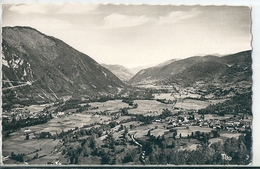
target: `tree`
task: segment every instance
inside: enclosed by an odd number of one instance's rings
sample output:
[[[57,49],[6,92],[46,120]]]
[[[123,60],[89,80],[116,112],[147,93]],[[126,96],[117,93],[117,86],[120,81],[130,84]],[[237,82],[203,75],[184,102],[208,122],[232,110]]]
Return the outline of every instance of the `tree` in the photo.
[[[25,140],[29,140],[29,134],[26,134]]]
[[[128,151],[127,153],[124,157],[122,162],[124,163],[133,162],[133,159],[130,153]]]
[[[219,132],[216,130],[212,130],[211,133],[212,133],[214,138],[216,138],[220,136]]]
[[[246,146],[242,140],[241,139],[238,145],[239,146],[238,148],[239,150],[237,154],[237,164],[245,165],[249,163],[249,154],[247,150]]]
[[[132,123],[130,126],[130,129],[134,129],[135,127],[134,123],[133,125]]]
[[[38,153],[36,153],[36,155],[32,158],[37,159],[38,157]]]
[[[166,136],[162,135],[162,141],[165,141],[165,137]]]
[[[175,132],[173,132],[173,139],[175,140],[177,135],[177,131]]]
[[[96,141],[96,136],[93,132],[90,139],[90,147],[91,149],[95,149],[97,144]]]
[[[113,137],[112,133],[110,133],[107,135],[106,142],[109,148],[114,150],[115,146],[115,141]]]
[[[204,142],[207,146],[208,145],[209,137],[210,137],[208,133],[204,134],[204,138],[203,136]]]
[[[147,136],[150,136],[151,135],[151,131],[149,130],[147,134]]]
[[[124,129],[124,126],[121,124],[118,130],[120,131]]]
[[[149,155],[149,159],[150,163],[151,164],[155,165],[158,164],[158,160],[155,153],[153,153]]]
[[[172,141],[172,146],[171,144],[172,148],[175,148],[176,144],[175,141]]]
[[[197,139],[199,139],[201,134],[201,132],[200,131],[196,131],[195,134]]]

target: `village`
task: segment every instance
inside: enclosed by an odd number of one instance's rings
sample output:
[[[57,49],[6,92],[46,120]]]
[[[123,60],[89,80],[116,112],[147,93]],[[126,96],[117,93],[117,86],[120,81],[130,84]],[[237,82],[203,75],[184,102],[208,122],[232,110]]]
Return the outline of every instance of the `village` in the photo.
[[[96,148],[90,149],[86,160],[92,163],[94,158],[98,164],[114,164],[114,162],[108,162],[107,156],[96,154],[96,149],[104,151],[113,150],[110,154],[111,158],[117,153],[120,157],[119,164],[130,164],[138,162],[144,165],[151,156],[149,149],[148,143],[154,144],[162,148],[164,143],[167,151],[173,150],[184,151],[197,151],[198,146],[202,146],[205,144],[209,147],[214,144],[233,138],[237,139],[245,136],[251,131],[252,125],[252,115],[248,110],[244,108],[235,112],[233,108],[219,109],[218,104],[222,104],[234,96],[228,94],[216,97],[216,93],[208,93],[208,89],[204,91],[200,89],[205,87],[201,81],[197,86],[184,88],[177,86],[166,86],[155,89],[147,89],[137,88],[136,90],[122,91],[114,100],[112,96],[96,98],[92,101],[88,100],[68,100],[48,104],[27,106],[18,105],[9,112],[3,112],[4,144],[8,141],[9,148],[4,149],[5,163],[12,163],[12,160],[19,158],[23,159],[24,163],[36,163],[41,159],[44,164],[67,164],[80,163],[76,159],[72,160],[68,160],[71,155],[61,155],[65,148],[75,142],[91,142],[94,140]],[[36,150],[27,151],[19,155],[17,151],[10,145],[15,145],[18,138],[22,139],[25,147],[31,142],[38,140],[39,144],[36,144]],[[41,145],[48,142],[53,145],[47,148]],[[131,158],[127,155],[127,151],[134,152]],[[106,147],[108,138],[112,147]],[[84,158],[80,154],[72,158]],[[236,90],[241,90],[238,86]]]

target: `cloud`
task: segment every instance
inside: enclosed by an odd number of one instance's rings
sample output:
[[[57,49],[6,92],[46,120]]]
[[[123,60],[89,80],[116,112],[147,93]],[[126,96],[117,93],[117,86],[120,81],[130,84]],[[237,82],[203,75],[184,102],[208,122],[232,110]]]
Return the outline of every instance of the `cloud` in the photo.
[[[201,14],[201,12],[195,9],[194,9],[190,11],[185,12],[187,11],[173,11],[168,14],[169,15],[159,17],[159,19],[157,21],[157,25],[166,24],[172,24],[180,21],[183,20],[196,17],[197,16]]]
[[[46,14],[47,12],[44,7],[46,5],[29,4],[31,5],[15,5],[10,7],[9,10],[13,12],[16,12],[21,14],[34,13]]]
[[[15,5],[10,7],[9,10],[13,12],[16,12],[22,14],[34,13],[43,14],[51,14],[49,13],[56,14],[81,14],[88,13],[95,10],[98,6],[99,5],[93,4],[62,4],[58,5],[38,4],[27,4],[25,5]]]
[[[57,11],[57,13],[64,14],[82,14],[91,12],[95,10],[98,6],[99,5],[93,4],[72,4],[74,5],[70,4],[60,5],[60,10]]]
[[[143,15],[141,16],[129,16],[116,13],[112,13],[114,14],[109,15],[104,18],[104,27],[107,28],[114,28],[127,27],[131,27],[135,26],[142,25],[151,21],[151,18],[149,18]]]
[[[113,28],[132,27],[142,25],[148,23],[152,23],[156,25],[171,24],[179,22],[179,21],[191,18],[193,18],[200,15],[202,13],[201,12],[195,9],[193,9],[189,11],[173,11],[169,13],[165,16],[161,16],[157,18],[148,17],[144,15],[140,16],[131,16],[115,13],[112,14],[105,17],[104,20],[104,28]]]

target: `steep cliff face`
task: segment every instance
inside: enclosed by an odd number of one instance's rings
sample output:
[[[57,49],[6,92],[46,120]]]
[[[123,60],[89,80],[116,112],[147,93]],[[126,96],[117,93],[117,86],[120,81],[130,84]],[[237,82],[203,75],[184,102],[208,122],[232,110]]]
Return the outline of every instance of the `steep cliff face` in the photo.
[[[41,100],[51,99],[54,100],[67,95],[94,95],[109,94],[117,92],[118,88],[124,87],[124,83],[110,71],[103,67],[90,57],[76,50],[60,40],[50,36],[45,35],[35,29],[27,27],[4,27],[2,33],[2,56],[3,92],[14,89],[18,98]]]

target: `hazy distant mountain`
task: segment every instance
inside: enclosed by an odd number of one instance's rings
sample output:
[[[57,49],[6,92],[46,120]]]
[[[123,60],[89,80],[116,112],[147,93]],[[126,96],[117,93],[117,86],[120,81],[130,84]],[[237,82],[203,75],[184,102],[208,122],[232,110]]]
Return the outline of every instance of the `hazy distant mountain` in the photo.
[[[169,64],[163,65],[158,67],[154,67],[142,70],[135,75],[130,81],[130,82],[134,84],[143,83],[160,83],[162,82],[167,84],[170,83],[178,83],[188,85],[190,85],[196,81],[202,80],[206,81],[219,80],[223,82],[228,81],[233,81],[245,79],[250,81],[252,72],[251,65],[252,64],[251,51],[244,51],[236,54],[228,55],[221,57],[216,56],[212,55],[200,56],[196,56],[180,60],[175,61]]]
[[[167,78],[172,75],[180,72],[184,70],[188,67],[196,62],[198,62],[199,58],[200,57],[191,57],[191,58],[175,61],[171,62],[168,64],[164,64],[165,62],[161,64],[161,66],[156,65],[158,66],[147,68],[148,69],[143,69],[136,74],[130,81],[132,83],[147,83],[159,81]]]
[[[101,65],[109,70],[114,74],[120,79],[123,81],[127,81],[131,79],[134,75],[134,73],[130,72],[132,71],[123,66],[119,65],[113,65],[101,64]]]
[[[148,65],[146,66],[139,66],[131,68],[130,69],[130,70],[134,75],[138,73],[140,70],[145,69],[156,66],[157,65]]]
[[[121,80],[116,77],[112,72],[103,67],[90,57],[76,50],[62,41],[53,37],[44,34],[32,28],[26,27],[4,27],[2,31],[2,37],[3,65],[2,69],[3,81],[3,91],[6,91],[14,86],[17,97],[27,99],[41,100],[42,99],[55,99],[65,95],[97,95],[117,92],[118,89],[124,86]]]
[[[146,69],[154,67],[159,67],[170,64],[171,63],[177,60],[178,59],[170,59],[172,60],[168,60],[162,63],[158,64],[153,64],[145,66],[140,66],[129,69],[135,74],[136,74],[140,71],[144,69]]]

